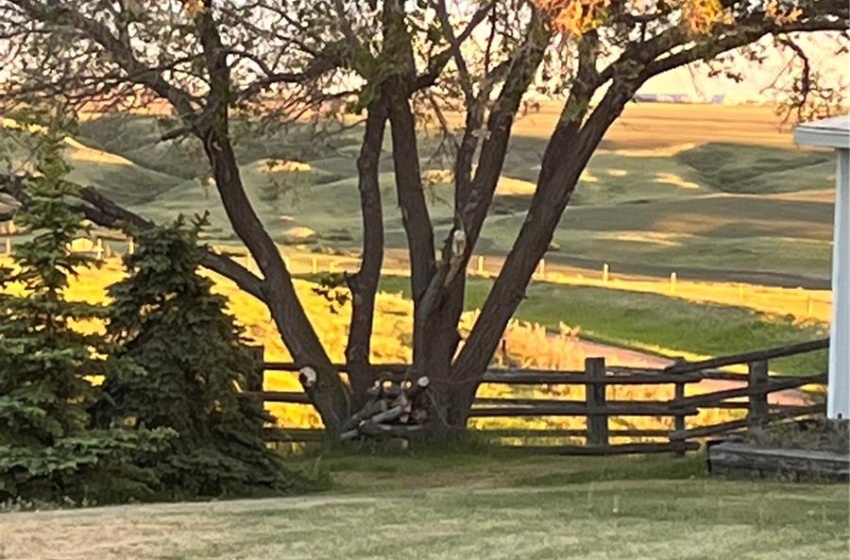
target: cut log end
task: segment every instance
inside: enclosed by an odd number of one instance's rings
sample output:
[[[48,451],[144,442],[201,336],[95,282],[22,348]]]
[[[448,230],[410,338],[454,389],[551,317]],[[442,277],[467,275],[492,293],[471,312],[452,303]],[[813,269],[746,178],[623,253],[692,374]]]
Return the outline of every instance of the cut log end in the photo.
[[[376,381],[373,387],[369,389],[370,400],[344,424],[341,440],[349,440],[363,438],[377,438],[381,439],[396,438],[405,439],[415,432],[421,431],[428,418],[427,406],[421,397],[430,385],[429,377],[421,376],[413,380],[407,379],[394,382],[386,379]]]
[[[299,372],[299,380],[302,385],[305,389],[309,389],[315,386],[318,377],[316,372],[312,367],[307,366],[300,369]]]

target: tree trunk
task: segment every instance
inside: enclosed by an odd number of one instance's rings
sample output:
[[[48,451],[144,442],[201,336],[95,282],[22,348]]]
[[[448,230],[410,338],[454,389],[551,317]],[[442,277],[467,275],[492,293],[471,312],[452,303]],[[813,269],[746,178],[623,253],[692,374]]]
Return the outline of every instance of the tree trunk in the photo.
[[[452,378],[460,386],[469,386],[481,379],[498,346],[508,323],[524,297],[529,282],[540,260],[546,253],[581,174],[608,128],[621,113],[627,100],[631,98],[639,82],[614,82],[597,108],[579,132],[575,122],[562,120],[547,147],[534,196],[522,227],[470,335],[453,366]]]
[[[357,163],[358,167],[360,199],[363,224],[363,250],[360,267],[356,274],[346,279],[352,295],[352,315],[347,346],[345,354],[352,393],[351,410],[360,410],[367,401],[366,390],[373,385],[375,379],[370,362],[370,341],[373,329],[375,298],[380,278],[384,249],[384,233],[379,178],[379,164],[387,116],[385,100],[379,99],[369,105],[361,151]]]
[[[212,126],[203,138],[205,150],[210,162],[223,205],[234,230],[249,250],[256,261],[264,277],[261,289],[272,318],[282,337],[284,343],[299,367],[309,366],[317,372],[317,381],[311,392],[315,405],[321,415],[327,429],[332,433],[338,433],[349,414],[349,391],[332,364],[308,318],[295,290],[291,277],[275,244],[263,226],[248,199],[242,184],[231,143],[227,135],[220,132],[220,127]]]
[[[283,340],[299,367],[310,366],[316,373],[316,378],[309,389],[310,397],[321,415],[327,430],[332,434],[338,434],[349,415],[350,404],[349,391],[332,364],[305,312],[277,246],[263,225],[246,194],[230,138],[229,117],[229,106],[232,100],[231,68],[227,62],[228,53],[210,10],[203,10],[194,17],[195,28],[202,46],[209,75],[209,91],[205,105],[210,109],[209,122],[196,132],[203,143],[223,205],[234,230],[253,256],[263,275],[262,294]]]

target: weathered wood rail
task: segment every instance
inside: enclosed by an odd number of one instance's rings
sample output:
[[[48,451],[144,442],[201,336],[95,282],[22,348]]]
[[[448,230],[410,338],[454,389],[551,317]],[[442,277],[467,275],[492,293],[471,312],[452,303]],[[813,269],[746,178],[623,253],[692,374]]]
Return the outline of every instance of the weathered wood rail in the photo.
[[[475,399],[471,414],[472,418],[495,418],[586,417],[586,429],[482,429],[475,432],[486,438],[496,440],[512,439],[527,442],[523,446],[556,453],[594,455],[673,452],[680,455],[701,446],[700,440],[771,423],[825,413],[824,403],[800,404],[770,404],[767,397],[772,394],[827,383],[827,374],[804,376],[772,376],[769,370],[769,360],[828,349],[829,339],[821,340],[695,362],[680,361],[665,369],[609,367],[602,358],[587,358],[584,371],[561,371],[492,369],[486,372],[481,383],[532,387],[585,386],[585,400],[513,397]],[[267,403],[285,403],[310,406],[310,401],[304,392],[263,390],[265,371],[296,372],[298,368],[292,363],[262,361],[259,347],[257,359],[262,367],[250,389]],[[611,400],[606,396],[608,386],[638,385],[675,388],[673,399],[645,400]],[[610,418],[639,416],[672,418],[672,429],[610,429]],[[688,419],[707,409],[735,409],[747,411],[746,418],[714,424],[688,427]],[[307,442],[322,440],[323,431],[299,428],[276,427],[269,430],[270,441]],[[687,395],[687,387],[707,380],[738,382],[741,386]],[[376,373],[396,379],[403,378],[410,366],[404,364],[380,364],[374,366]],[[584,437],[584,445],[545,445],[531,443]],[[734,365],[747,365],[748,374],[732,373],[718,369]],[[610,438],[654,438],[650,441],[614,444]],[[338,363],[337,368],[344,374],[346,367]]]

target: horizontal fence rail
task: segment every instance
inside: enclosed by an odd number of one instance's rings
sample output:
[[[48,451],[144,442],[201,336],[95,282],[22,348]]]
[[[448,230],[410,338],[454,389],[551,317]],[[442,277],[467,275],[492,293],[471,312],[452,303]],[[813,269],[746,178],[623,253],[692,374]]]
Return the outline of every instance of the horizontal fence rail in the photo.
[[[489,369],[482,378],[481,384],[542,387],[581,386],[585,388],[585,399],[534,398],[517,396],[475,398],[470,414],[470,418],[533,418],[586,417],[586,427],[582,429],[546,428],[479,429],[475,432],[488,439],[508,443],[520,441],[523,448],[554,453],[592,455],[671,452],[680,455],[700,447],[701,440],[772,423],[825,414],[825,404],[769,404],[768,396],[779,392],[796,390],[807,386],[823,386],[827,380],[826,374],[807,376],[770,376],[768,360],[828,349],[828,338],[805,343],[689,363],[681,361],[665,369],[610,367],[600,358],[588,358],[583,371]],[[263,391],[263,376],[267,371],[298,372],[298,365],[287,362],[262,362],[261,349],[254,347],[260,368],[251,392],[266,403],[281,403],[312,406],[309,397],[301,391]],[[674,387],[674,398],[653,400],[612,400],[605,397],[608,386]],[[298,428],[272,427],[266,430],[268,441],[295,443],[321,441],[324,436],[323,430]],[[672,419],[673,429],[610,428],[611,417],[655,417]],[[687,419],[709,409],[747,411],[745,418],[708,425],[687,427]],[[375,364],[372,369],[376,379],[389,382],[408,380],[410,364]],[[704,381],[736,382],[742,385],[686,396],[686,387],[700,384]],[[613,443],[611,438],[655,438],[652,442]],[[732,373],[718,369],[733,365],[747,365],[748,374]],[[586,445],[564,444],[560,441],[583,437]],[[345,364],[335,364],[337,370],[345,374]],[[553,445],[534,444],[554,440],[558,442]]]

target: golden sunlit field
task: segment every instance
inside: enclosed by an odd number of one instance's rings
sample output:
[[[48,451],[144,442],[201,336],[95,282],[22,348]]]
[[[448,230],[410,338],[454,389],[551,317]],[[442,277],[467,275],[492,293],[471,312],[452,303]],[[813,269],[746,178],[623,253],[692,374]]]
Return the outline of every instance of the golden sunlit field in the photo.
[[[234,2],[0,1],[0,301],[6,301],[0,367],[0,560],[839,560],[850,555],[850,517],[847,424],[840,394],[843,291],[831,292],[841,272],[846,113],[847,1],[691,0],[619,3],[606,0]]]
[[[524,368],[582,371],[587,353],[575,330],[562,323],[558,333],[550,332],[540,324],[513,320],[504,334],[508,356],[497,355],[497,365]],[[372,358],[374,363],[408,363],[411,359],[412,302],[400,295],[381,292],[377,300],[376,319],[372,342]],[[270,361],[291,361],[291,357],[284,347],[264,305],[241,291],[232,283],[216,276],[216,290],[229,299],[229,310],[238,320],[251,340],[264,346],[266,359]],[[334,362],[344,362],[344,351],[351,308],[344,307],[331,313],[327,300],[313,292],[314,284],[304,280],[296,280],[296,288],[317,330],[319,337]],[[104,262],[100,269],[83,270],[72,282],[67,294],[70,299],[101,303],[106,300],[106,288],[120,278],[123,273],[118,261],[113,259]],[[585,418],[556,418],[528,419],[476,419],[471,425],[481,428],[584,428]],[[296,428],[318,427],[322,423],[312,407],[302,405],[268,404],[281,426]],[[608,388],[608,398],[614,400],[664,400],[673,398],[673,387],[621,386]],[[672,417],[612,417],[611,428],[656,429],[672,429]],[[301,391],[301,387],[294,374],[267,372],[265,382],[267,390]],[[580,400],[585,398],[583,386],[563,386],[533,390],[534,396]],[[716,423],[742,417],[742,411],[706,410],[688,420],[690,425]],[[479,397],[516,396],[513,389],[505,386],[484,384],[479,390]],[[461,330],[468,332],[478,315],[474,310],[464,314]],[[607,362],[611,365],[637,365],[632,361],[619,359],[614,350]],[[90,329],[99,327],[90,324],[79,327]]]

